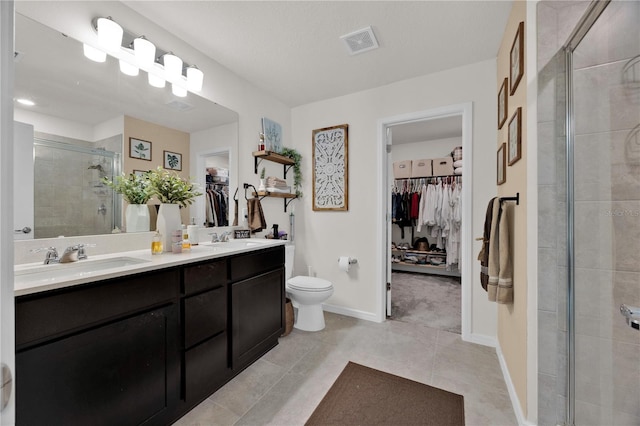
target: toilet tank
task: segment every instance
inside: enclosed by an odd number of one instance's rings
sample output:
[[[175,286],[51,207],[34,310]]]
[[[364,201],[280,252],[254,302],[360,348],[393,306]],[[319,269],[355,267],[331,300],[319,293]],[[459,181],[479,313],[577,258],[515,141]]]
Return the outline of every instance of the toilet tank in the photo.
[[[295,251],[295,245],[291,244],[287,244],[285,247],[285,280],[291,279],[293,272],[293,267]]]

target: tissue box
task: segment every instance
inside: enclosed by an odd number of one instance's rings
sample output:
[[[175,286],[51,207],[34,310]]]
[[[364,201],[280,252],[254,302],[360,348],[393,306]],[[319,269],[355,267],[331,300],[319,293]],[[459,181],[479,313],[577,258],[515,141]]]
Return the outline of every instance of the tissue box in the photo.
[[[394,179],[406,179],[411,177],[412,164],[412,160],[405,160],[403,161],[393,162]]]

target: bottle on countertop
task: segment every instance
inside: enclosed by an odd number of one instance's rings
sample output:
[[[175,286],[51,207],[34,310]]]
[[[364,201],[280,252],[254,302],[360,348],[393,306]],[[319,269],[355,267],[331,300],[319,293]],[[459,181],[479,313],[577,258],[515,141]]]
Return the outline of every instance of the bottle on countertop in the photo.
[[[151,251],[152,255],[162,254],[163,253],[163,249],[162,236],[159,232],[160,231],[156,231],[155,235],[153,237],[151,244]]]
[[[186,225],[182,225],[182,249],[183,251],[187,251],[191,250],[191,242],[190,242],[188,233]]]

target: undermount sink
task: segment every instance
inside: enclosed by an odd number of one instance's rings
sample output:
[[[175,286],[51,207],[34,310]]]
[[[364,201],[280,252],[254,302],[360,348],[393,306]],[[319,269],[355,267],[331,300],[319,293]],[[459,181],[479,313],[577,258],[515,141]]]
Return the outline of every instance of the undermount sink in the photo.
[[[106,270],[150,262],[147,260],[131,257],[116,257],[114,258],[93,260],[91,259],[68,263],[63,263],[25,267],[16,267],[14,271],[15,282],[38,281],[49,281],[61,278],[67,278],[71,279],[89,275]]]

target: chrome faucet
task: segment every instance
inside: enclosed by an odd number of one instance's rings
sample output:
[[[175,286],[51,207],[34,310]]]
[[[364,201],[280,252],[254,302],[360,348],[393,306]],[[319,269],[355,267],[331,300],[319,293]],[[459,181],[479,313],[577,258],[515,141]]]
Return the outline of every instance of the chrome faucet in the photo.
[[[214,233],[216,232],[208,234],[212,237],[211,242],[213,243],[220,242],[220,240],[217,233]]]
[[[87,259],[87,255],[84,247],[95,247],[95,244],[85,244],[81,243],[67,247],[60,258],[59,263],[65,263],[74,262],[80,260]]]
[[[41,252],[42,251],[47,250],[46,256],[45,257],[44,264],[59,263],[60,259],[59,260],[57,249],[54,247],[43,247],[41,248],[31,249],[30,252],[33,253]]]
[[[223,232],[220,237],[220,241],[223,242],[227,242],[229,241],[229,237],[231,234],[231,232]]]

